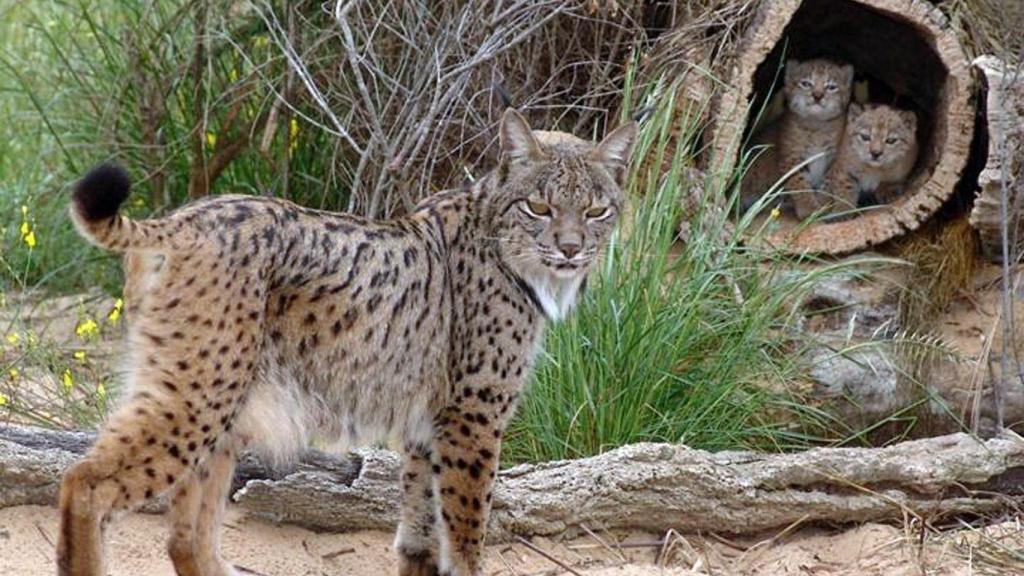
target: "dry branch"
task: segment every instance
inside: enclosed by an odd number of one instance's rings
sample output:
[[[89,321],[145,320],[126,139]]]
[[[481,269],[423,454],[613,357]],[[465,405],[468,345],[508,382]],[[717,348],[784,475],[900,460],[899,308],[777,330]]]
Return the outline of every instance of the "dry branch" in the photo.
[[[494,495],[491,535],[503,541],[517,535],[548,535],[588,527],[750,533],[787,526],[797,521],[858,522],[905,518],[909,514],[928,518],[960,514],[989,514],[1020,504],[1024,493],[1024,440],[1014,435],[982,441],[963,434],[907,442],[887,448],[826,448],[785,455],[736,452],[711,453],[668,444],[638,444],[586,459],[519,466],[502,472]],[[236,477],[235,501],[256,515],[321,530],[390,529],[397,523],[399,458],[386,450],[363,450],[339,457],[311,451],[289,470],[272,470],[247,456]],[[25,504],[53,504],[61,472],[83,453],[93,438],[89,434],[0,426],[0,507]]]
[[[281,94],[278,78],[269,83],[281,105],[307,122],[338,136],[335,155],[346,160],[339,168],[343,188],[351,192],[348,209],[365,216],[385,217],[415,205],[425,194],[459,185],[466,175],[491,162],[495,152],[493,128],[501,111],[490,87],[501,80],[513,95],[515,103],[537,128],[577,129],[579,134],[602,132],[620,98],[625,66],[634,47],[645,42],[648,26],[659,12],[639,2],[617,2],[615,10],[594,11],[582,0],[551,0],[523,1],[481,0],[370,2],[366,0],[341,0],[321,3],[291,3],[253,2],[252,11],[264,24],[273,45],[288,65],[287,75],[294,79],[294,99]],[[288,33],[293,24],[298,35]]]

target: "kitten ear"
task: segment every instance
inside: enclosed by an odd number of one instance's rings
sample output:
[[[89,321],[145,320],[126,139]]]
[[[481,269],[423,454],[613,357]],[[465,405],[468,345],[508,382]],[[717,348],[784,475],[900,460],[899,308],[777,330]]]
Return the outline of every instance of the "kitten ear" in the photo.
[[[863,113],[865,109],[863,105],[857,102],[850,102],[848,109],[848,121],[852,121],[858,117]]]
[[[500,150],[502,157],[515,160],[528,159],[538,159],[542,157],[543,153],[538,142],[533,134],[531,129],[524,118],[512,108],[508,108],[504,113],[501,122],[499,134]]]
[[[800,64],[800,62],[794,59],[787,59],[784,70],[785,74],[784,79],[785,84],[790,84],[795,81],[798,70],[797,70]]]
[[[842,65],[840,69],[842,77],[847,87],[848,86],[852,85],[855,73],[853,65],[847,63]]]
[[[917,116],[915,112],[911,110],[900,110],[899,115],[902,120],[909,130],[916,130],[917,122]]]
[[[627,167],[637,133],[637,127],[636,122],[631,122],[619,127],[606,136],[588,155],[591,160],[604,164],[611,172],[620,186],[624,183]]]

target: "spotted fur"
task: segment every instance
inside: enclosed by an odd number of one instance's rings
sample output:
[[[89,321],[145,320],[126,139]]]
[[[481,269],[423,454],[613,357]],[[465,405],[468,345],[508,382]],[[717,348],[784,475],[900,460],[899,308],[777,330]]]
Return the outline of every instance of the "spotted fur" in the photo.
[[[834,199],[833,211],[848,211],[867,201],[886,203],[892,202],[902,194],[903,187],[918,158],[917,123],[916,113],[910,110],[902,110],[883,104],[872,104],[862,105],[854,103],[850,106],[846,129],[837,159],[828,176],[828,187]]]
[[[469,188],[428,197],[409,217],[383,222],[308,209],[281,200],[242,196],[220,196],[197,201],[161,219],[134,222],[108,208],[123,195],[124,173],[107,167],[81,181],[71,213],[80,232],[100,246],[127,252],[130,360],[126,398],[85,458],[67,473],[62,484],[58,573],[63,576],[101,576],[103,572],[101,532],[111,514],[167,492],[171,495],[172,534],[167,548],[179,575],[234,575],[218,553],[219,524],[236,457],[242,448],[259,449],[276,458],[287,458],[315,437],[353,445],[397,438],[404,454],[402,485],[405,497],[396,543],[402,575],[478,576],[503,431],[519,399],[545,324],[569,313],[587,272],[603,248],[623,206],[621,187],[635,131],[632,123],[617,129],[597,146],[562,133],[533,132],[518,114],[509,110],[501,122],[501,159],[496,169]]]
[[[806,218],[823,204],[821,192],[827,171],[833,161],[846,122],[846,111],[851,99],[854,70],[851,65],[819,59],[804,61],[789,60],[785,66],[784,89],[786,110],[781,117],[754,136],[754,143],[768,147],[754,163],[744,185],[744,203],[749,205],[788,173],[796,170],[785,183],[785,188],[792,192],[792,207],[799,218]]]

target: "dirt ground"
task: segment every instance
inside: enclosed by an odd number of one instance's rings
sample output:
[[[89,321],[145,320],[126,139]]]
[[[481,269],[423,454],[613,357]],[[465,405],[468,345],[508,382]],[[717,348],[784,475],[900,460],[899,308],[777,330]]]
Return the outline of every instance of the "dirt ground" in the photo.
[[[949,533],[933,533],[921,543],[918,535],[888,525],[870,524],[839,532],[813,528],[794,530],[770,537],[743,541],[689,535],[617,534],[602,533],[566,540],[535,538],[527,544],[494,545],[487,548],[486,576],[550,576],[570,574],[601,576],[699,576],[720,575],[755,576],[956,576],[1024,574],[1024,526],[1014,520],[978,531],[964,529]],[[223,541],[224,556],[242,567],[264,576],[386,576],[396,572],[391,533],[366,531],[344,534],[320,534],[292,526],[278,526],[248,517],[238,509],[229,510]],[[0,574],[7,576],[36,576],[52,573],[58,516],[55,508],[23,506],[0,510]],[[174,572],[163,548],[167,530],[161,516],[131,513],[114,523],[108,538],[110,576],[173,576]]]

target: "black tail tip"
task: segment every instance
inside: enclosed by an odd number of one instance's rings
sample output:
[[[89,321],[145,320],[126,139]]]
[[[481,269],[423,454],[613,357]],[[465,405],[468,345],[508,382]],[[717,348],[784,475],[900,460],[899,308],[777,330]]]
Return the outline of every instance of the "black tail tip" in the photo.
[[[83,177],[77,184],[73,193],[73,201],[77,210],[82,217],[88,221],[99,221],[111,218],[117,213],[119,207],[128,198],[130,191],[130,178],[127,172],[121,167],[112,163],[105,163],[94,168]]]

